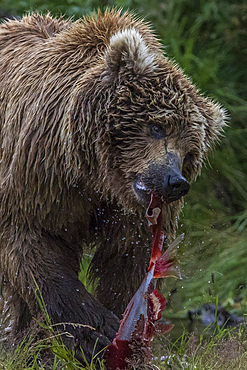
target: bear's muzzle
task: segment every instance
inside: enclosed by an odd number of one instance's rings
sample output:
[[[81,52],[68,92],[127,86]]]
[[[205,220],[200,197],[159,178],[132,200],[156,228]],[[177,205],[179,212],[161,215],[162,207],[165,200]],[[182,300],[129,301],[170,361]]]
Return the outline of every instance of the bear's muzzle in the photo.
[[[160,160],[156,163],[151,163],[143,173],[139,173],[135,178],[133,186],[134,190],[138,197],[145,205],[150,202],[150,198],[152,193],[160,197],[164,203],[168,204],[179,199],[187,194],[190,188],[190,186],[188,182],[184,176],[182,176],[180,168],[181,168],[180,161],[179,157],[176,154],[168,152],[165,158]]]

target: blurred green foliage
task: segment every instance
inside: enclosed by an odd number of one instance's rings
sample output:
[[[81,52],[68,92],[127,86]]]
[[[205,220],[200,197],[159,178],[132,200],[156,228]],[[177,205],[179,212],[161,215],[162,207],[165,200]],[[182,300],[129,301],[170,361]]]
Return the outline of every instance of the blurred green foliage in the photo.
[[[0,0],[0,12],[2,17],[11,15],[20,16],[29,10],[50,11],[55,15],[63,14],[77,18],[89,13],[95,9],[115,6],[131,10],[151,23],[153,28],[164,44],[166,54],[180,65],[200,89],[226,107],[230,116],[229,126],[221,140],[221,145],[217,147],[217,152],[211,157],[202,174],[186,197],[186,205],[180,218],[178,233],[185,232],[185,239],[179,250],[183,280],[168,283],[168,288],[177,294],[171,294],[169,299],[172,309],[179,313],[188,309],[197,307],[208,300],[213,300],[215,293],[219,296],[219,301],[231,308],[240,306],[245,310],[247,303],[247,151],[247,128],[246,124],[247,106],[247,2],[239,0],[154,0],[108,0],[11,0]]]

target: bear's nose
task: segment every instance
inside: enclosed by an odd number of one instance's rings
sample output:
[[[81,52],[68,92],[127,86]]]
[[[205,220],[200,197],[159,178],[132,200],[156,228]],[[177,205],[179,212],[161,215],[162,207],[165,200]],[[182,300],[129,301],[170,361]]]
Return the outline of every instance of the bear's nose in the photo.
[[[176,200],[187,194],[190,188],[190,186],[187,180],[183,177],[179,171],[175,171],[174,173],[170,174],[165,178],[168,179],[164,182],[166,183],[165,190],[165,196],[171,201]]]

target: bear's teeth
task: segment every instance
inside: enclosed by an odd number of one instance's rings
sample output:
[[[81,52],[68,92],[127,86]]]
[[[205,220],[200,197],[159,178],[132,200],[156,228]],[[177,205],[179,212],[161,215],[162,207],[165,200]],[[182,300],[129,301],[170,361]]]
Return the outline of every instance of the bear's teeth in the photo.
[[[136,184],[136,186],[139,190],[143,190],[146,191],[146,188],[143,182],[142,181],[141,179],[140,182],[139,180]]]

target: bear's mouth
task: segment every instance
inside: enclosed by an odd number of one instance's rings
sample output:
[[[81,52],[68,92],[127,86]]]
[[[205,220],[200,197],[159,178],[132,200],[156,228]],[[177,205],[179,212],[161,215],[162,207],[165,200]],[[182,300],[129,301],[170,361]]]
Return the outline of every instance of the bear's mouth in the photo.
[[[168,203],[164,197],[163,195],[159,194],[153,190],[148,188],[147,188],[142,179],[142,175],[140,174],[138,174],[135,179],[133,185],[134,190],[136,194],[142,203],[146,206],[148,206],[149,205],[151,200],[152,194],[155,194],[156,197],[159,198],[161,203]]]

